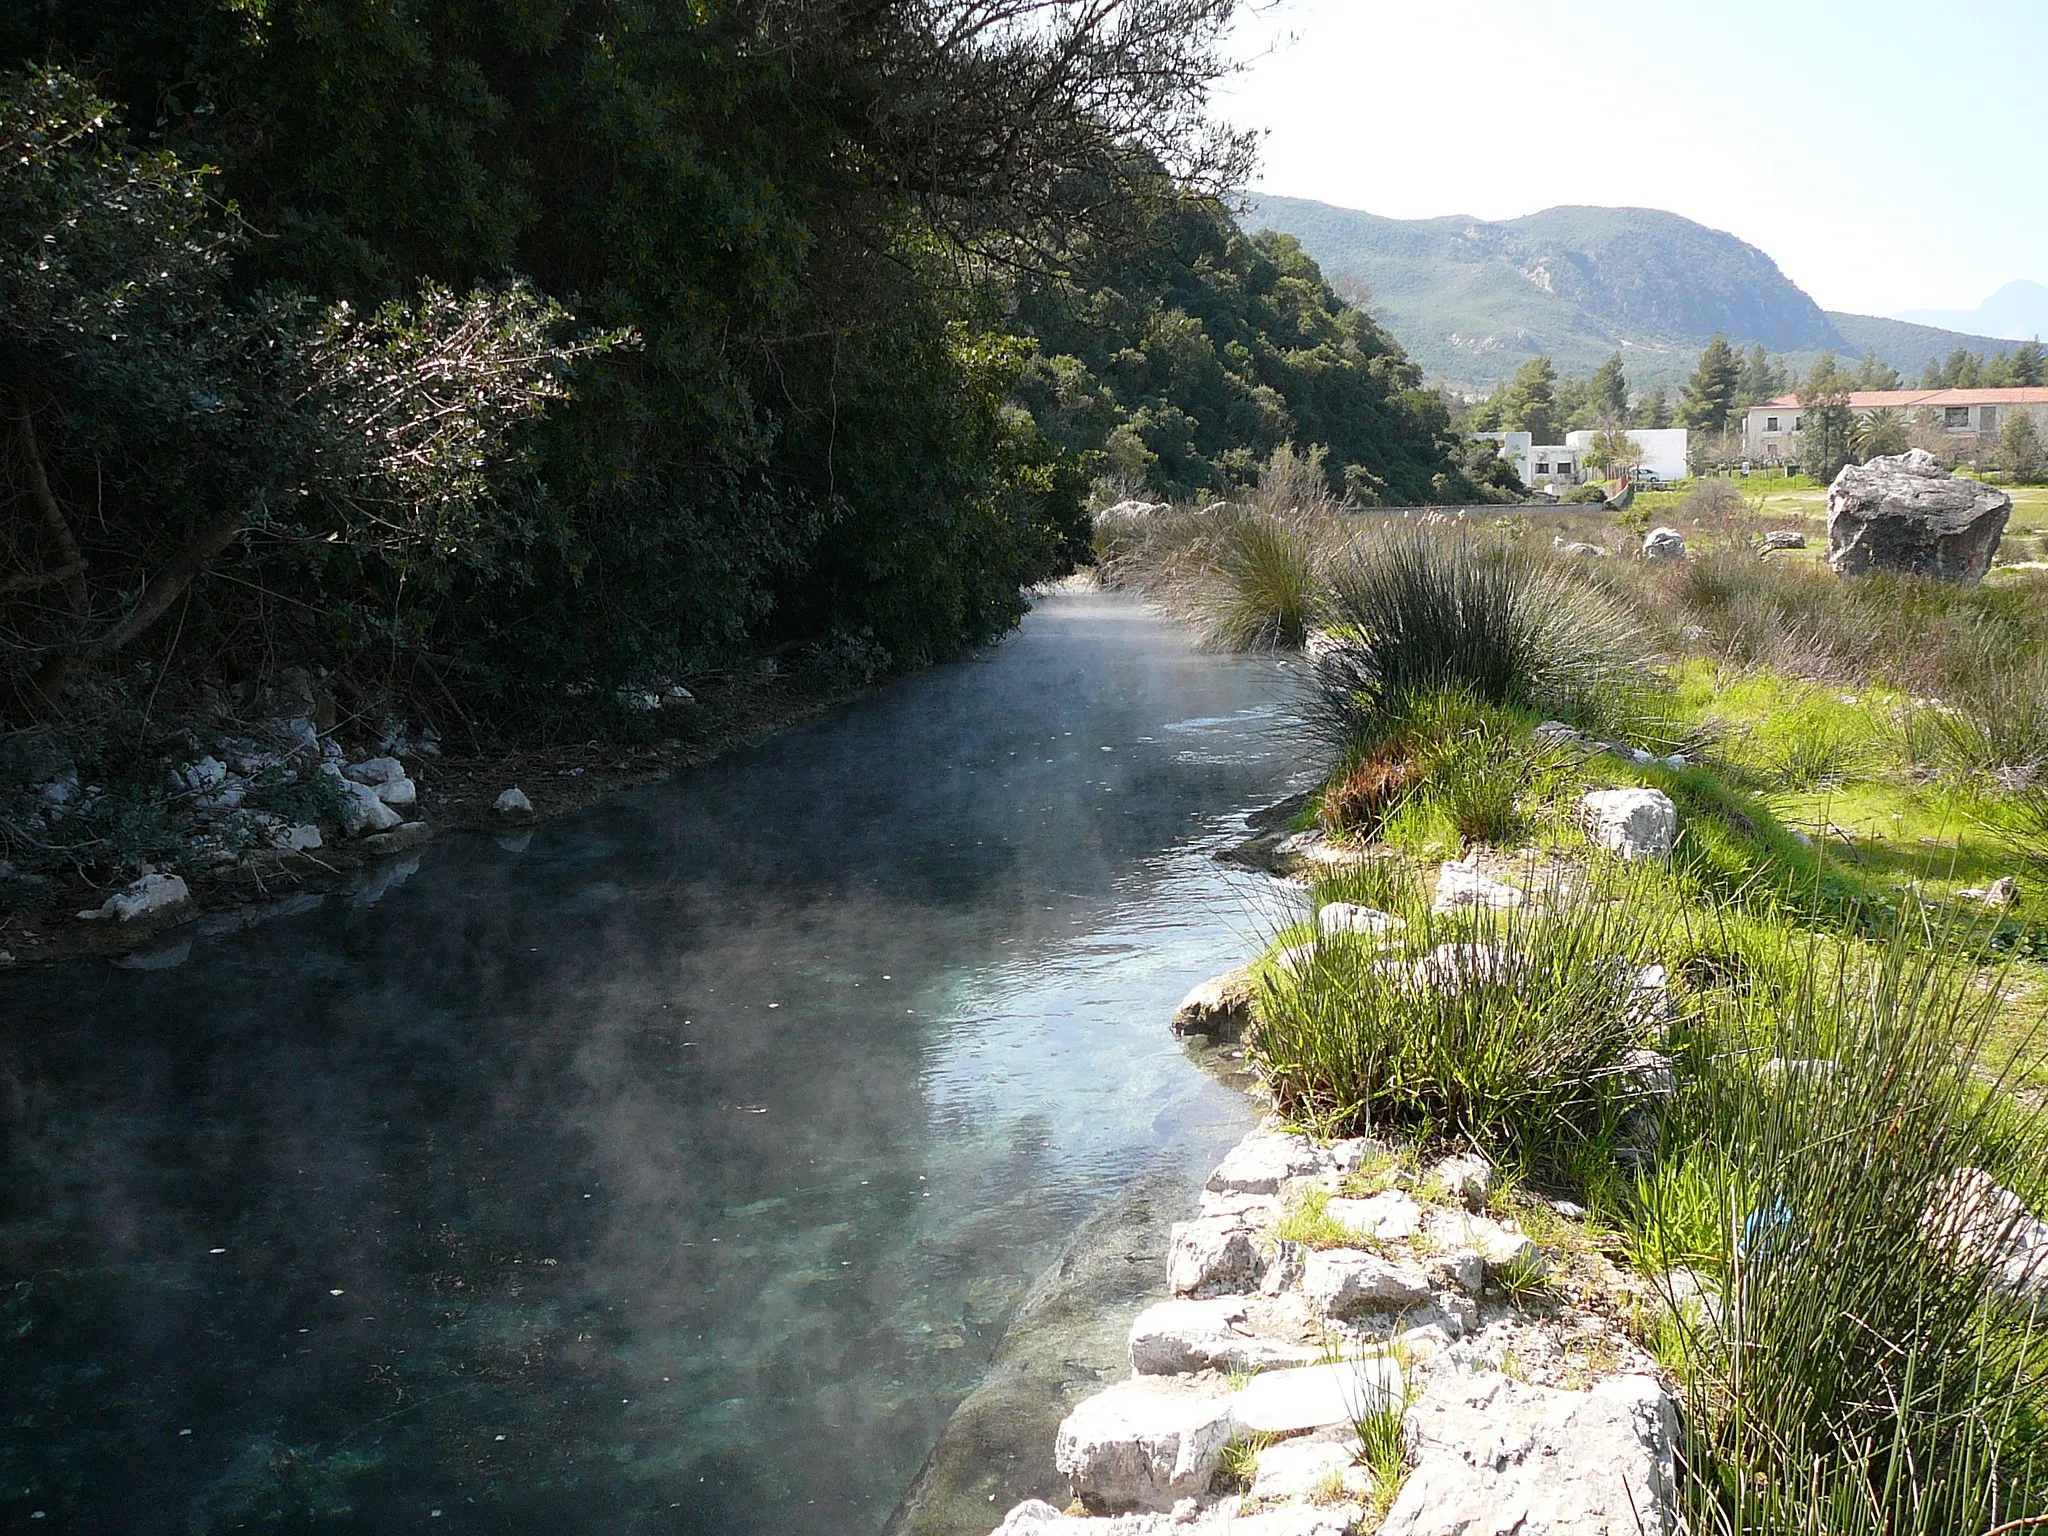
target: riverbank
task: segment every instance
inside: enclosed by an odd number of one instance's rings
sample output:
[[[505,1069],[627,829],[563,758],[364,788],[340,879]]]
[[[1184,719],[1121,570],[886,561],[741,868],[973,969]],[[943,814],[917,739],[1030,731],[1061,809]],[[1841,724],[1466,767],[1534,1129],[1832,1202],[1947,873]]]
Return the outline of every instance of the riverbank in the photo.
[[[1215,1169],[1169,1246],[1166,1289],[1130,1328],[1126,1378],[1074,1408],[1048,1450],[1065,1488],[1009,1511],[1003,1533],[1180,1530],[1455,1532],[1507,1510],[1555,1531],[1836,1529],[1937,1536],[2027,1522],[2044,1497],[2035,1425],[2048,1406],[2036,1321],[2048,1297],[2048,1117],[2042,1113],[2048,734],[2040,667],[2048,590],[2024,564],[1972,586],[1932,569],[1844,580],[1740,506],[1717,531],[1704,504],[1687,529],[1539,544],[1529,528],[1347,528],[1297,514],[1192,508],[1109,530],[1108,563],[1225,646],[1299,651],[1306,725],[1333,765],[1319,790],[1232,856],[1300,889],[1301,909],[1256,963],[1190,994],[1176,1028],[1243,1033],[1270,1118]],[[1608,1433],[1569,1427],[1624,1403],[1602,1465],[1644,1469],[1597,1487],[1573,1456]],[[1536,1326],[1577,1255],[1589,1282],[1562,1336]],[[1584,1331],[1589,1350],[1559,1379],[1530,1369]],[[1497,1355],[1464,1341],[1509,1329]],[[1999,552],[1991,527],[1972,574]]]
[[[401,727],[369,735],[348,727],[307,735],[310,750],[291,755],[292,735],[272,729],[216,722],[184,733],[193,746],[163,758],[160,773],[177,786],[165,802],[179,839],[168,856],[126,867],[130,873],[164,872],[183,881],[187,898],[129,919],[85,920],[123,885],[94,882],[80,860],[39,878],[0,870],[0,970],[54,963],[78,956],[118,958],[155,946],[182,923],[256,914],[290,898],[348,890],[375,876],[377,868],[451,832],[485,832],[511,835],[582,808],[612,793],[656,782],[774,735],[811,716],[859,698],[868,689],[757,671],[699,682],[685,704],[662,711],[662,735],[638,742],[573,741],[515,748],[429,736],[415,742]],[[359,827],[352,836],[330,806],[305,822],[235,815],[251,781],[299,770],[310,776],[321,762],[364,763],[388,758],[398,764],[412,792],[387,830]],[[282,738],[245,776],[201,748],[220,739]],[[224,771],[218,783],[182,784],[194,761],[209,761]],[[289,847],[292,829],[311,824],[320,833],[314,848]],[[499,798],[515,788],[527,803],[521,809],[499,809]]]

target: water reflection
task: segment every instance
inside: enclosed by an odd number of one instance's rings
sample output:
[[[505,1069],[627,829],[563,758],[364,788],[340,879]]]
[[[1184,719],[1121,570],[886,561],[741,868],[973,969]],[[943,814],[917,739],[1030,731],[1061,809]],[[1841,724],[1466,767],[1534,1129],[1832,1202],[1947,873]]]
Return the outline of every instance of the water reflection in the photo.
[[[0,982],[0,1066],[8,1093],[0,1203],[0,1376],[9,1402],[0,1459],[0,1515],[103,1531],[350,1530],[853,1532],[876,1530],[987,1357],[1013,1302],[1069,1229],[1154,1156],[1204,1159],[1241,1127],[1243,1107],[1186,1066],[1160,1027],[1181,989],[1247,948],[1245,884],[1206,856],[1240,811],[1285,790],[1297,765],[1272,728],[1284,689],[1274,663],[1193,655],[1179,636],[1116,598],[1065,593],[1046,600],[1014,640],[682,777],[515,838],[438,844],[361,889],[240,931],[180,932],[150,968],[69,968]]]

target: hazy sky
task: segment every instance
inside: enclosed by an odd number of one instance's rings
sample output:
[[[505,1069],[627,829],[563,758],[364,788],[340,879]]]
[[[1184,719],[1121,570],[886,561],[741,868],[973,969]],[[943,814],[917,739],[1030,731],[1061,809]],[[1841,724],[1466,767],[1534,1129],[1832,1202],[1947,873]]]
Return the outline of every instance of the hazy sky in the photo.
[[[1503,219],[1566,203],[1662,207],[1738,235],[1762,249],[1826,308],[1887,315],[1906,308],[1969,308],[2015,277],[2048,282],[2048,0],[1978,0],[1942,6],[1893,0],[1715,0],[1285,0],[1242,25],[1239,45],[1250,66],[1218,103],[1234,124],[1266,130],[1259,189],[1404,218],[1457,214]]]

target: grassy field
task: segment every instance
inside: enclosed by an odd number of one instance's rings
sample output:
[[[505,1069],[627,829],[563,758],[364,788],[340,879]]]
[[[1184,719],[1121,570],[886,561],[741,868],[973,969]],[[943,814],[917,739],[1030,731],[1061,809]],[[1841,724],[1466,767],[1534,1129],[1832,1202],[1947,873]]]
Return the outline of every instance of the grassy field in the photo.
[[[1104,578],[1148,593],[1224,647],[1304,647],[1304,725],[1327,749],[1329,776],[1300,819],[1330,850],[1302,913],[1264,960],[1248,1055],[1279,1110],[1309,1130],[1478,1147],[1517,1176],[1585,1204],[1610,1244],[1670,1299],[1643,1332],[1688,1408],[1687,1516],[1695,1530],[1741,1536],[1964,1536],[2024,1528],[2048,1502],[2048,1345],[2005,1247],[2048,1196],[2048,570],[2038,564],[2048,491],[2021,491],[2000,567],[1974,590],[1902,576],[1841,580],[1825,567],[1825,493],[1796,483],[1742,496],[1721,483],[1645,496],[1625,515],[1563,507],[1467,521],[1363,516],[1274,495],[1249,508],[1173,512],[1100,530]],[[1677,809],[1678,837],[1667,856],[1623,862],[1589,836],[1581,800],[1602,789],[1660,790]],[[1451,860],[1515,895],[1507,905],[1445,908],[1437,898]],[[1687,558],[1653,565],[1635,553],[1652,522],[1686,534]],[[1717,1299],[1707,1315],[1680,1307],[1674,1269]],[[1762,553],[1763,533],[1803,531],[1806,548]],[[1384,914],[1357,929],[1334,903]]]

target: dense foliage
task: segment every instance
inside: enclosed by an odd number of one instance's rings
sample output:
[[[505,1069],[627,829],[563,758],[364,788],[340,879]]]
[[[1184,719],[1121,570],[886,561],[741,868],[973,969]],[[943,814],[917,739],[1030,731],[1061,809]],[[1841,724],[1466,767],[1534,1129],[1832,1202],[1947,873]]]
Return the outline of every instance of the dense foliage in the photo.
[[[1420,373],[1382,328],[1339,298],[1292,236],[1244,235],[1220,205],[1185,200],[1167,207],[1136,244],[1090,242],[1067,273],[1022,283],[1016,319],[1039,339],[1042,350],[1019,389],[1048,435],[1099,477],[1183,499],[1252,485],[1274,449],[1291,441],[1325,446],[1332,487],[1365,504],[1440,501],[1470,493],[1464,476],[1446,461],[1455,444],[1441,396],[1423,389]]]
[[[1241,236],[1212,197],[1244,172],[1246,142],[1207,125],[1205,95],[1235,0],[792,0],[351,6],[328,0],[53,5],[0,4],[0,61],[36,62],[7,76],[11,169],[6,194],[9,545],[0,554],[0,677],[16,718],[37,713],[176,609],[175,634],[150,665],[199,658],[230,677],[301,662],[374,670],[389,683],[489,706],[540,683],[634,683],[718,666],[762,646],[803,646],[863,670],[917,663],[1001,633],[1022,611],[1020,589],[1083,558],[1085,473],[1133,469],[1158,492],[1227,487],[1289,437],[1325,443],[1354,492],[1418,498],[1455,483],[1439,408],[1382,331],[1340,304],[1298,250]],[[444,433],[438,470],[393,448],[374,360],[443,380],[474,440]]]

